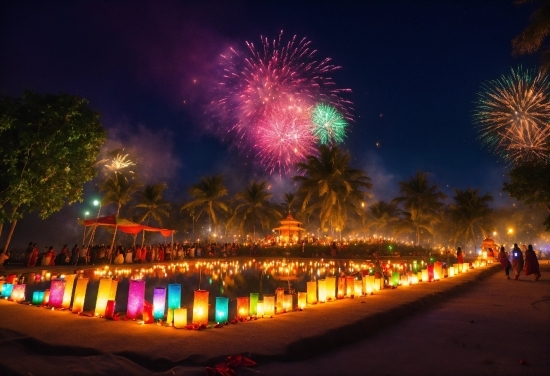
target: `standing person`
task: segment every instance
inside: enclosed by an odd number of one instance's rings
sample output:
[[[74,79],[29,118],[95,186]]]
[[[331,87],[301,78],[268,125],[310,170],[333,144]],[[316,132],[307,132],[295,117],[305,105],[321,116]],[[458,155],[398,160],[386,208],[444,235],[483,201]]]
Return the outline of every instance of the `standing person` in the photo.
[[[514,247],[512,251],[512,266],[514,270],[515,274],[515,280],[519,280],[521,270],[523,269],[524,263],[523,254],[520,248],[519,248],[517,244],[514,244]]]
[[[532,245],[528,245],[528,249],[525,252],[525,259],[524,272],[526,276],[529,275],[534,274],[535,276],[535,281],[537,281],[541,276],[539,265],[537,258]]]
[[[457,248],[457,254],[456,252],[457,258],[457,263],[460,264],[464,263],[464,254],[460,247]]]
[[[71,257],[70,264],[73,265],[77,265],[79,254],[79,248],[77,244],[75,244],[71,251]]]
[[[501,246],[500,251],[498,255],[498,260],[504,268],[507,279],[510,279],[509,275],[510,267],[511,269],[511,264],[509,260],[504,246]]]

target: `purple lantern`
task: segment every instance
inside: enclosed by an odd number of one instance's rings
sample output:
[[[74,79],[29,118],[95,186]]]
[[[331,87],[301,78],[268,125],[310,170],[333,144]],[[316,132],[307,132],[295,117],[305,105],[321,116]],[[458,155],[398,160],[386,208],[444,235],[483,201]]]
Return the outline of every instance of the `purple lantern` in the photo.
[[[145,293],[145,280],[131,280],[130,282],[128,298],[127,311],[126,317],[132,319],[136,319],[143,314],[144,299]]]

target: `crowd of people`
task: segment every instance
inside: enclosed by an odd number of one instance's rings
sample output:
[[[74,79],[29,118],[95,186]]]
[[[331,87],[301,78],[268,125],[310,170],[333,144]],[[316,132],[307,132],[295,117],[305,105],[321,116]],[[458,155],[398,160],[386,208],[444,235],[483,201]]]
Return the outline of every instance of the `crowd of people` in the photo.
[[[510,279],[509,273],[512,268],[515,275],[515,280],[519,280],[521,272],[524,272],[525,276],[534,275],[534,280],[538,281],[541,276],[539,265],[537,257],[532,245],[522,245],[523,250],[515,243],[511,253],[511,260],[504,246],[501,247],[497,257],[504,269],[507,279]]]
[[[58,253],[53,246],[45,247],[41,253],[36,244],[30,242],[26,250],[22,261],[24,266],[28,267],[43,266],[70,265],[133,264],[181,260],[198,257],[226,257],[239,255],[242,247],[236,243],[221,243],[203,244],[199,243],[179,244],[137,245],[126,247],[119,245],[114,248],[114,252],[109,245],[96,245],[88,247],[84,246],[80,247],[76,244],[70,251],[66,243]]]

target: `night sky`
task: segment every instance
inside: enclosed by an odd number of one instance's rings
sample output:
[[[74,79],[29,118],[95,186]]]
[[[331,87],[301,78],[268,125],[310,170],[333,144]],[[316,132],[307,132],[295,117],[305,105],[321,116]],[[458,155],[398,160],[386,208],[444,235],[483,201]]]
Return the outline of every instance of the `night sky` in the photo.
[[[311,40],[319,58],[331,57],[333,63],[343,67],[332,75],[338,87],[353,90],[346,98],[352,101],[354,118],[343,147],[353,156],[353,167],[364,169],[373,180],[373,200],[389,200],[397,195],[399,182],[422,170],[451,197],[453,188],[478,188],[495,196],[495,206],[508,204],[501,191],[506,165],[480,145],[472,118],[477,93],[482,83],[509,73],[512,67],[536,68],[536,56],[511,56],[511,39],[525,27],[536,4],[517,6],[510,1],[294,1],[85,2],[3,2],[0,9],[0,94],[16,97],[27,89],[43,93],[65,92],[87,98],[92,108],[100,113],[109,137],[105,150],[123,146],[137,162],[136,170],[146,183],[167,182],[170,188],[166,195],[174,201],[184,201],[187,188],[202,176],[225,172],[232,194],[251,179],[268,179],[279,202],[283,192],[294,190],[288,178],[268,174],[250,164],[249,159],[212,134],[212,128],[225,125],[214,124],[206,106],[212,101],[223,68],[220,55],[231,47],[244,51],[246,40],[259,45],[261,35],[274,39],[282,29],[286,38],[296,35]],[[86,186],[85,203],[73,205],[43,222],[30,214],[19,223],[10,248],[22,248],[30,241],[58,247],[79,237],[75,218],[93,209],[94,183]],[[4,241],[8,228],[6,223],[0,243]]]

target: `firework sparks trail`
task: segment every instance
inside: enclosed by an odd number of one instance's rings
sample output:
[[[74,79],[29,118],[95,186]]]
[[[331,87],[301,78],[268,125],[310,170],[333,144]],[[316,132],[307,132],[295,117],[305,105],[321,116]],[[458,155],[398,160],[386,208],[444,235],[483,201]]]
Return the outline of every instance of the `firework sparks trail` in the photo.
[[[513,70],[510,76],[503,76],[499,79],[490,81],[484,85],[484,91],[478,93],[477,107],[474,117],[480,128],[480,138],[484,144],[510,162],[516,163],[528,160],[548,160],[550,149],[550,82],[545,75],[528,70],[524,71],[520,68]]]
[[[260,120],[255,128],[255,150],[259,150],[256,155],[269,172],[289,173],[297,162],[304,160],[307,156],[316,154],[316,144],[318,139],[312,132],[310,118],[310,109],[306,107],[296,106],[274,107]]]
[[[320,143],[325,144],[342,142],[345,136],[345,131],[347,124],[342,115],[332,106],[320,103],[313,109],[311,117],[314,127],[313,134],[319,138]]]
[[[217,105],[218,111],[231,120],[223,133],[230,134],[240,147],[255,154],[265,154],[265,140],[272,138],[266,135],[262,141],[256,140],[259,136],[258,129],[270,129],[266,125],[274,116],[272,112],[287,106],[304,105],[311,107],[320,102],[329,104],[338,110],[345,119],[351,120],[351,103],[341,97],[351,90],[337,88],[329,75],[341,67],[331,64],[330,57],[318,61],[315,57],[317,51],[311,48],[311,42],[305,38],[299,39],[295,36],[287,42],[283,42],[283,31],[278,38],[271,41],[267,38],[261,37],[261,47],[257,49],[254,43],[246,42],[247,49],[243,54],[234,49],[223,55],[225,70],[219,87],[223,94]],[[297,119],[296,123],[302,123],[303,119]],[[286,162],[280,161],[279,165],[286,165]],[[272,158],[262,158],[265,162]],[[288,124],[289,119],[282,123]],[[278,126],[283,126],[280,121]]]
[[[115,173],[115,174],[120,172],[122,170],[135,165],[135,163],[131,161],[128,157],[129,154],[122,155],[118,153],[117,154],[113,159],[111,159],[109,164],[105,165],[106,168],[110,171]],[[128,172],[133,173],[133,170]]]

